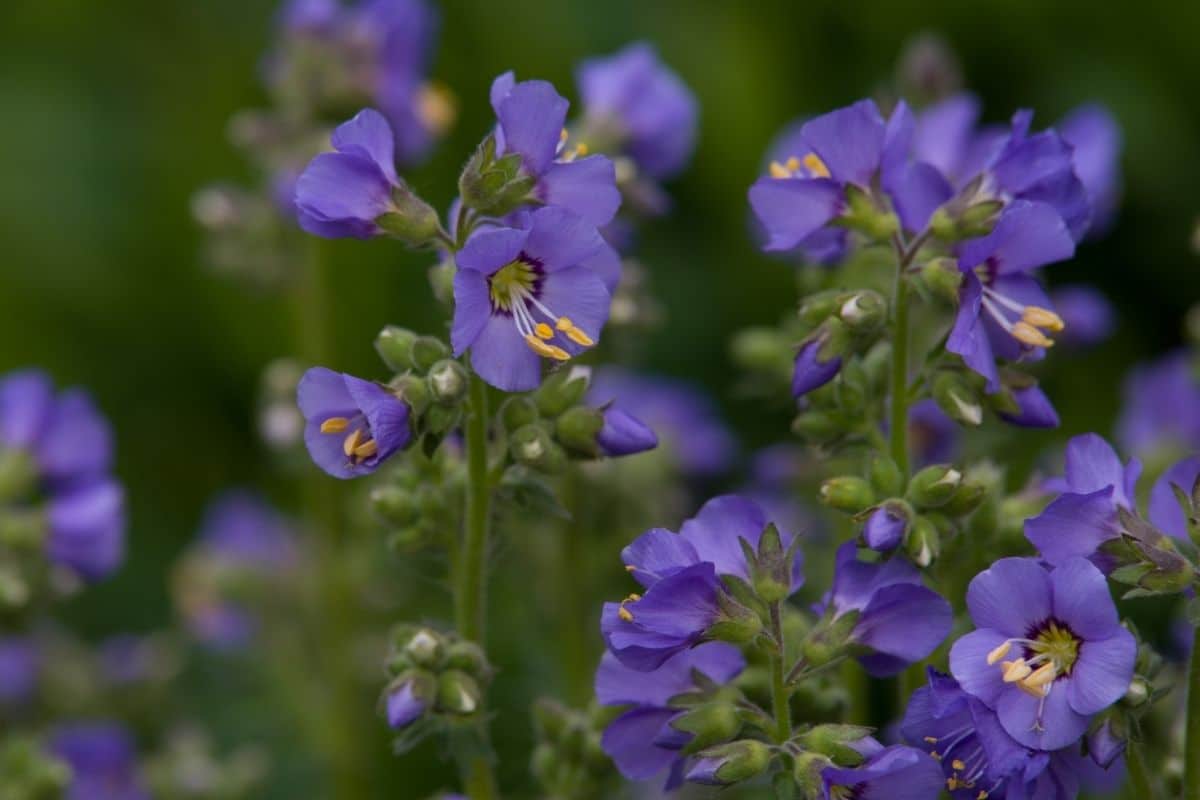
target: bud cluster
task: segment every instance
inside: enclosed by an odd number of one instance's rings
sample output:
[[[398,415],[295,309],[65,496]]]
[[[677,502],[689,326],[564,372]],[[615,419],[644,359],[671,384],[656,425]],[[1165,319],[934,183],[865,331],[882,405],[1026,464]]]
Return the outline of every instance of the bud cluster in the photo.
[[[602,747],[601,740],[603,729],[614,716],[612,710],[595,705],[585,710],[571,709],[550,698],[541,698],[533,706],[536,745],[532,755],[530,767],[535,779],[547,797],[595,800],[609,796],[611,779],[615,774],[612,764]]]

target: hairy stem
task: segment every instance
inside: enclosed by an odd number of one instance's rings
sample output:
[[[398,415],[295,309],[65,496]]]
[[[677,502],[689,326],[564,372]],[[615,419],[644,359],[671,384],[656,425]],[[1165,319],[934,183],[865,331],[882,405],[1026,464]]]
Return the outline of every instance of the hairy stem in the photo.
[[[790,692],[787,684],[784,661],[785,657],[781,618],[781,603],[777,601],[770,605],[770,622],[773,641],[770,653],[770,664],[772,687],[773,712],[776,726],[776,738],[779,743],[785,742],[791,737],[792,731],[791,709],[789,704]]]
[[[1142,800],[1157,800],[1158,795],[1154,783],[1147,769],[1141,743],[1130,741],[1126,750],[1126,762],[1128,770],[1130,786],[1134,789],[1134,796]]]
[[[902,254],[897,269],[893,296],[892,367],[890,385],[890,454],[907,481],[909,471],[908,438],[908,406],[909,396],[907,384],[909,339],[908,315],[909,310],[908,283],[904,274],[907,258]]]
[[[1187,684],[1187,711],[1185,735],[1183,800],[1200,800],[1200,627],[1194,633]]]

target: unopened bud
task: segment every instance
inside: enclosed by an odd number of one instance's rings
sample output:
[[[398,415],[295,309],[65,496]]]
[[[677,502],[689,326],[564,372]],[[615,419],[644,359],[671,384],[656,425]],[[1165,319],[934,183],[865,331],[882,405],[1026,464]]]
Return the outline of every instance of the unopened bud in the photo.
[[[875,501],[875,496],[871,486],[865,479],[855,476],[841,476],[829,479],[822,483],[819,492],[819,499],[826,505],[837,510],[849,513],[857,513],[871,506]]]
[[[526,396],[515,395],[506,399],[500,409],[500,417],[507,431],[514,431],[526,425],[536,423],[540,417],[536,406],[532,399]]]
[[[472,714],[479,708],[482,692],[477,681],[469,675],[459,670],[448,670],[439,677],[437,700],[439,709],[455,714],[464,715]]]
[[[882,496],[893,496],[899,494],[903,489],[903,476],[896,462],[888,456],[883,454],[877,454],[872,459],[868,469],[871,483],[874,489]]]
[[[560,371],[546,378],[533,396],[539,411],[543,416],[554,417],[580,402],[590,385],[591,375],[590,369],[586,367],[573,367]]]
[[[388,384],[394,395],[408,404],[415,415],[420,416],[428,409],[430,401],[430,388],[425,380],[412,373],[408,373],[395,378]]]
[[[485,654],[481,647],[473,642],[461,640],[453,642],[446,647],[444,663],[446,668],[460,670],[480,680],[486,679],[491,671]]]
[[[437,236],[440,226],[438,214],[432,207],[404,185],[392,189],[392,209],[375,220],[375,224],[389,235],[411,246],[419,246],[427,244]]]
[[[940,535],[934,523],[924,516],[915,518],[912,524],[907,541],[907,551],[911,559],[918,567],[925,568],[931,565],[940,553]]]
[[[509,445],[512,456],[517,463],[525,465],[543,472],[552,473],[560,472],[566,465],[566,454],[541,425],[531,424],[520,428],[511,435]]]
[[[1149,687],[1144,679],[1136,677],[1130,683],[1122,700],[1127,705],[1134,708],[1142,706],[1149,699],[1150,693]]]
[[[417,334],[410,330],[396,326],[388,325],[377,336],[375,342],[375,349],[385,364],[391,369],[398,372],[405,371],[411,368],[411,349],[414,342],[417,338]]]
[[[863,726],[844,724],[823,724],[814,727],[800,737],[799,741],[808,749],[829,757],[840,765],[850,767],[856,766],[864,760],[863,753],[851,746],[872,734],[872,729]]]
[[[555,421],[555,435],[558,440],[569,452],[586,457],[593,458],[599,454],[599,447],[597,443],[597,437],[604,425],[604,415],[598,410],[582,406],[575,406],[563,412]]]
[[[932,395],[939,408],[950,418],[963,425],[974,427],[981,424],[983,416],[983,407],[976,390],[966,378],[956,372],[941,372],[933,382]]]
[[[404,652],[414,664],[423,667],[435,667],[442,658],[444,649],[441,639],[434,633],[427,629],[419,629],[404,647]]]
[[[959,300],[959,292],[962,282],[962,274],[958,267],[955,259],[946,257],[940,257],[931,260],[922,265],[920,273],[920,280],[929,292],[935,297],[951,305],[956,305]]]
[[[452,359],[444,359],[434,364],[430,369],[427,377],[430,390],[434,401],[447,406],[452,406],[462,401],[466,394],[468,385],[468,376],[466,370],[461,363]]]
[[[876,508],[869,516],[863,530],[863,539],[867,547],[878,552],[889,552],[900,546],[904,540],[912,513],[906,502],[895,500],[890,500]]]
[[[526,202],[536,183],[535,179],[523,173],[521,156],[514,152],[497,159],[495,137],[489,135],[471,157],[460,176],[459,183],[460,195],[465,206],[493,217],[501,217],[515,210]]]
[[[907,492],[907,499],[919,508],[935,508],[948,503],[958,490],[962,482],[962,473],[950,465],[933,465],[923,469],[913,476]]]
[[[718,786],[730,785],[752,779],[766,770],[772,760],[772,749],[763,742],[747,739],[710,748],[701,752],[685,778],[690,782]]]
[[[418,336],[412,342],[410,350],[410,365],[421,373],[427,372],[432,366],[450,355],[450,351],[447,345],[438,338],[429,336]]]
[[[839,310],[845,301],[845,294],[840,290],[826,290],[806,296],[799,307],[799,317],[810,327],[815,328]]]
[[[876,291],[865,290],[852,295],[842,303],[838,311],[839,318],[856,334],[872,333],[879,330],[887,321],[888,310],[886,300]]]
[[[693,735],[685,747],[684,752],[690,754],[719,743],[727,741],[737,733],[741,725],[737,709],[733,704],[726,702],[715,701],[704,703],[689,710],[670,722],[670,726],[676,730]]]

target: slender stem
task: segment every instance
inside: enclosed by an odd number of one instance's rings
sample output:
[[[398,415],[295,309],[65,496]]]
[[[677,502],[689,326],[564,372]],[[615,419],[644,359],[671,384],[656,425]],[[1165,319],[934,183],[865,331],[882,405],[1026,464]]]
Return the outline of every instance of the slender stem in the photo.
[[[1187,686],[1187,711],[1185,735],[1183,800],[1200,800],[1200,627],[1194,631]]]
[[[786,681],[784,661],[785,657],[782,630],[780,601],[770,604],[770,619],[773,641],[769,658],[771,671],[773,711],[777,728],[776,738],[779,743],[785,742],[791,737],[792,731],[791,709],[789,704],[790,692]]]
[[[909,339],[908,318],[909,314],[908,283],[904,275],[903,258],[897,269],[893,302],[892,368],[890,386],[890,446],[891,456],[906,479],[909,473],[908,440],[908,388],[907,384]]]
[[[487,579],[487,557],[491,512],[491,486],[488,467],[488,424],[489,418],[487,386],[473,371],[470,376],[469,411],[465,427],[467,470],[467,486],[464,518],[465,530],[457,567],[455,601],[456,624],[460,636],[483,645],[486,631]],[[493,757],[488,733],[486,712],[481,709],[475,743],[460,762],[465,789],[470,800],[493,800],[499,796],[493,769]]]
[[[1130,741],[1126,750],[1126,760],[1130,781],[1130,785],[1134,790],[1134,796],[1141,800],[1156,800],[1158,796],[1154,783],[1147,769],[1141,743]]]
[[[486,623],[486,554],[489,536],[491,492],[488,477],[487,451],[488,443],[488,403],[486,387],[482,379],[472,372],[470,377],[469,412],[466,423],[467,487],[465,514],[465,533],[458,567],[456,601],[456,619],[458,631],[464,638],[480,643],[484,641]]]

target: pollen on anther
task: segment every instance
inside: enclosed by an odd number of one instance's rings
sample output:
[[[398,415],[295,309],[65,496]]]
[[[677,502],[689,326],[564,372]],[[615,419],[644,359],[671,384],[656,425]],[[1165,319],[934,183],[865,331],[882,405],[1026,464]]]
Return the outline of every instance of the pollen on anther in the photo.
[[[343,448],[344,454],[348,457],[352,456],[357,448],[362,444],[362,429],[356,429],[346,437],[343,443]]]
[[[952,768],[959,771],[963,771],[967,768],[965,764],[961,759],[956,759],[951,762]]]
[[[830,172],[827,166],[821,158],[814,153],[809,153],[803,159],[803,165],[814,177],[821,178],[830,178]]]
[[[1011,641],[1005,641],[1000,645],[993,649],[989,652],[986,659],[989,666],[993,665],[1005,657],[1011,649]]]
[[[625,622],[632,622],[634,618],[633,614],[627,609],[622,606],[619,607],[617,612],[620,619]]]
[[[324,434],[331,434],[344,432],[349,427],[349,420],[344,417],[331,417],[320,424],[320,432]]]
[[[542,322],[537,324],[534,329],[535,334],[541,339],[546,340],[551,339],[554,334],[553,329],[546,323]]]

